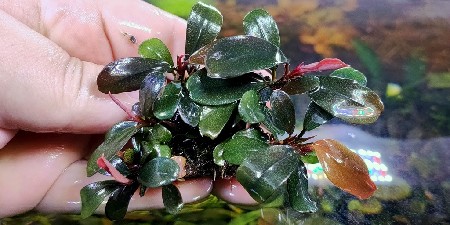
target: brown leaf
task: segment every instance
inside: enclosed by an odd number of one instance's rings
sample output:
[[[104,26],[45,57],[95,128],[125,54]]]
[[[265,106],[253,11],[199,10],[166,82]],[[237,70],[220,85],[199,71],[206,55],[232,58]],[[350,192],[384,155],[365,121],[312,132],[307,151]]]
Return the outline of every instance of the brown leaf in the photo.
[[[377,188],[373,181],[370,178],[367,167],[362,158],[358,155],[336,140],[328,139],[320,140],[314,143],[314,149],[321,165],[322,165],[324,171],[328,178],[333,184],[347,192],[361,199],[369,198]]]

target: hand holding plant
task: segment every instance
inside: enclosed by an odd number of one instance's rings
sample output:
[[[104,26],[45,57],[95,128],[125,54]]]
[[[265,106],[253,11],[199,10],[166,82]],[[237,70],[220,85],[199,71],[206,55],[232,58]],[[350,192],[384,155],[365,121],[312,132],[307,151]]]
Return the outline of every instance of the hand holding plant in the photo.
[[[168,14],[142,1],[128,1],[114,0],[106,1],[88,0],[66,1],[62,0],[44,1],[39,4],[32,0],[17,1],[1,1],[0,6],[1,49],[0,72],[0,147],[0,218],[16,215],[32,210],[48,213],[77,213],[81,209],[79,190],[89,183],[109,178],[101,175],[86,178],[86,156],[98,146],[97,138],[103,138],[105,132],[116,123],[125,119],[127,115],[112,102],[109,96],[99,92],[96,83],[98,74],[108,62],[121,57],[137,55],[137,45],[129,42],[122,32],[132,33],[139,42],[150,36],[163,40],[171,51],[178,52],[184,51],[184,40],[173,40],[171,35],[184,36],[186,25],[185,21]],[[190,201],[207,196],[212,186],[210,178],[188,180],[179,186],[185,201]],[[161,193],[148,192],[146,196],[131,202],[130,209],[163,208]],[[133,94],[125,93],[115,96],[125,104],[137,102]]]
[[[183,207],[183,200],[174,182],[188,177],[209,176],[216,178],[229,178],[234,176],[256,202],[266,203],[283,197],[285,206],[300,212],[313,212],[318,209],[309,196],[305,163],[321,163],[328,178],[338,187],[360,198],[369,198],[376,189],[361,158],[339,142],[327,139],[310,143],[310,137],[304,137],[305,133],[317,127],[335,117],[350,123],[363,124],[374,122],[383,110],[383,105],[376,93],[366,87],[366,79],[364,75],[338,59],[325,59],[319,62],[307,64],[301,63],[290,71],[290,64],[280,48],[280,38],[276,23],[266,11],[259,9],[251,11],[243,20],[245,35],[217,39],[222,23],[222,16],[216,9],[198,2],[193,8],[187,25],[185,54],[177,56],[176,62],[172,62],[171,53],[161,40],[155,39],[146,40],[139,47],[140,57],[122,58],[107,65],[99,75],[97,81],[99,90],[108,94],[129,115],[129,120],[116,124],[107,134],[104,141],[91,156],[87,169],[88,177],[99,172],[113,175],[116,180],[93,183],[82,189],[82,216],[90,216],[106,196],[110,196],[106,205],[106,215],[111,219],[121,219],[125,215],[129,200],[137,189],[143,195],[148,188],[162,187],[163,202],[168,212],[176,213]],[[295,133],[296,116],[290,95],[307,94],[311,100],[303,120],[303,129]],[[139,90],[139,101],[130,109],[124,107],[113,94]],[[278,66],[285,70],[277,80],[277,71]],[[331,71],[329,75],[319,75],[320,71]],[[271,76],[265,76],[261,70],[266,70]]]

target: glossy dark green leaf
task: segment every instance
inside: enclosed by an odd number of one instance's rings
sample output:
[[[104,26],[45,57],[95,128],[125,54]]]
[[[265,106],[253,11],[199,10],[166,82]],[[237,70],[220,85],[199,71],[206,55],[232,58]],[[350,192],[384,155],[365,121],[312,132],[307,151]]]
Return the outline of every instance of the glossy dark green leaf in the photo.
[[[107,218],[114,221],[117,220],[122,220],[125,216],[126,215],[128,206],[132,196],[139,186],[140,185],[136,182],[133,183],[129,185],[125,185],[121,186],[115,191],[113,193],[108,200],[105,207],[105,214]]]
[[[259,92],[260,98],[260,102],[264,102],[264,103],[270,100],[270,96],[271,96],[273,91],[272,88],[267,86],[267,87],[262,88]]]
[[[92,183],[83,187],[80,192],[81,200],[81,216],[83,219],[88,217],[93,214],[103,201],[107,197],[113,192],[118,189],[121,185],[120,183],[114,180],[106,180]]]
[[[165,74],[159,71],[151,72],[143,81],[139,93],[139,106],[142,116],[149,118],[153,117],[153,110],[155,101],[159,97],[161,92],[164,87],[166,80]]]
[[[283,146],[279,145],[270,147],[265,151],[260,151],[259,154],[255,154],[247,157],[238,169],[236,175],[237,179],[252,197],[254,199],[259,202],[264,202],[269,199],[278,192],[280,187],[282,186],[295,170],[298,162],[298,157],[294,150],[288,146]]]
[[[315,76],[303,76],[295,79],[289,80],[287,84],[280,89],[284,91],[288,94],[291,95],[302,94],[315,89],[319,87],[320,81],[319,83],[319,78]]]
[[[360,85],[353,80],[335,77],[320,77],[320,88],[308,94],[315,103],[332,115],[350,123],[363,124],[371,123],[375,122],[384,109],[383,103],[377,94],[368,88]]]
[[[97,83],[99,91],[106,93],[110,92],[113,94],[124,92],[139,90],[142,82],[146,76],[152,73],[163,73],[169,70],[170,66],[165,62],[158,60],[151,59],[138,57],[131,57],[129,58],[125,58],[119,59],[106,65],[99,75],[97,79]]]
[[[246,137],[246,136],[235,135],[229,140],[221,143],[221,148],[223,148],[223,157],[228,163],[238,165],[242,164],[244,159],[252,155],[258,155],[262,151],[266,150],[269,146],[264,140],[260,139]]]
[[[208,51],[205,61],[205,65],[208,71],[208,76],[215,78],[228,78],[237,77],[256,70],[271,68],[280,63],[288,61],[286,58],[281,52],[278,47],[263,39],[251,36],[234,36],[217,40],[216,44]]]
[[[109,161],[115,156],[118,151],[122,149],[132,136],[138,132],[139,128],[137,122],[129,121],[124,121],[118,123],[112,127],[110,131],[105,135],[105,141],[93,152],[88,161],[87,166],[87,176],[92,176],[100,169],[97,165],[97,160],[103,155]]]
[[[168,84],[167,84],[164,89],[160,97],[158,97],[154,104],[154,116],[160,120],[164,120],[172,118],[176,111],[180,98],[181,88],[181,84],[179,83],[172,82]]]
[[[241,136],[256,139],[258,139],[262,141],[266,141],[264,137],[262,132],[258,130],[253,128],[250,128],[248,129],[236,132],[233,136],[234,137]]]
[[[263,136],[261,132],[253,128],[252,128],[237,132],[233,135],[233,139],[239,137],[239,139],[246,138],[254,140],[258,140],[261,142],[267,143]],[[225,160],[223,154],[228,141],[230,140],[221,143],[215,147],[213,153],[213,157],[214,163],[220,166],[224,166],[226,161]]]
[[[166,62],[172,66],[174,65],[173,62],[172,57],[168,48],[167,47],[160,39],[156,38],[152,38],[147,40],[146,40],[140,44],[138,51],[139,55],[140,55],[145,58],[148,58]]]
[[[182,120],[187,124],[193,127],[195,127],[199,124],[201,111],[201,107],[191,100],[191,99],[187,93],[182,91],[178,107],[178,111]]]
[[[192,54],[203,46],[211,42],[216,38],[220,31],[223,22],[223,18],[221,14],[217,9],[212,6],[200,2],[194,5],[190,14],[187,22],[186,41],[185,54]]]
[[[245,92],[239,104],[238,109],[239,113],[244,121],[248,123],[257,123],[262,122],[265,118],[264,112],[262,111],[262,107],[260,103],[259,102],[259,97],[258,93],[254,90],[250,90],[246,92]]]
[[[240,99],[245,92],[251,90],[257,90],[263,87],[263,83],[255,78],[255,74],[251,73],[236,78],[224,79],[219,79],[211,78],[206,75],[206,70],[202,69],[191,75],[187,83],[187,87],[190,93],[190,97],[196,102],[203,105],[221,105],[231,103],[236,101]]]
[[[274,137],[275,138],[278,140],[278,136],[283,135],[286,133],[286,132],[278,128],[275,124],[275,123],[272,111],[266,107],[265,108],[264,106],[263,111],[265,115],[265,120],[262,122],[263,124]]]
[[[183,206],[183,202],[182,197],[180,192],[176,186],[172,184],[168,184],[168,185],[162,187],[162,195],[164,207],[166,208],[166,211],[172,214],[176,214],[181,210]]]
[[[200,118],[199,127],[200,133],[202,136],[206,136],[214,140],[220,133],[228,121],[236,106],[236,104],[227,104],[229,105],[211,106],[203,106]]]
[[[173,160],[169,158],[162,157],[158,157],[151,160],[142,167],[139,173],[138,180],[139,182],[148,187],[160,187],[171,183],[177,179],[179,171],[180,170],[178,164]]]
[[[213,160],[215,164],[220,166],[224,166],[226,162],[223,156],[223,153],[225,149],[225,147],[224,149],[225,143],[223,142],[216,146],[213,151]]]
[[[311,213],[312,212],[316,212],[318,209],[315,202],[311,198],[308,192],[308,182],[307,171],[305,165],[299,160],[297,167],[291,175],[287,181],[287,191],[289,199],[290,206],[294,209],[299,212],[305,213],[307,212]]]
[[[143,149],[143,155],[142,157],[143,159],[149,157],[153,159],[154,158],[159,157],[163,157],[170,158],[171,156],[171,150],[169,146],[167,145],[162,144],[153,142],[148,142],[144,141],[143,143],[142,141]]]
[[[283,91],[279,90],[275,90],[272,94],[270,100],[272,117],[273,119],[274,125],[280,129],[285,131],[290,134],[294,133],[295,123],[295,112],[294,105],[289,95]]]
[[[270,14],[266,11],[262,9],[257,9],[248,13],[244,18],[243,23],[245,34],[248,35],[258,37],[267,41],[278,47],[280,46],[280,39],[278,27],[275,21]]]
[[[353,68],[349,67],[343,67],[345,68],[338,69],[331,73],[330,76],[332,76],[349,79],[354,80],[360,84],[362,86],[366,86],[367,82],[367,79],[364,74],[357,70]]]
[[[171,133],[167,128],[160,124],[157,124],[155,125],[149,129],[149,141],[155,142],[156,143],[160,143],[164,144],[169,142],[172,138],[172,134]]]
[[[303,129],[306,131],[309,131],[314,129],[334,118],[334,116],[313,102],[310,102],[310,103],[306,112],[303,125]]]

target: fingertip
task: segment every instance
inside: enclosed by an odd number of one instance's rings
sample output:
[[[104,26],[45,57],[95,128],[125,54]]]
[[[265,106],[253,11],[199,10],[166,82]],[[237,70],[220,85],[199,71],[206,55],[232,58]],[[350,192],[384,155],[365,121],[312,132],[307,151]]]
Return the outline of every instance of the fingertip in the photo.
[[[213,194],[225,201],[233,204],[244,205],[255,205],[260,204],[254,200],[245,189],[236,179],[237,178],[232,178],[230,179],[219,179],[215,181],[214,180],[214,185]]]
[[[186,21],[143,1],[109,1],[108,4],[101,4],[100,9],[105,25],[105,32],[110,42],[113,55],[115,59],[124,57],[137,56],[137,50],[140,43],[149,38],[157,38],[163,41],[169,49],[174,59],[176,59],[176,55],[184,54],[184,49],[186,26]],[[129,40],[131,36],[135,39],[135,43]]]
[[[190,203],[198,201],[207,197],[211,192],[213,188],[213,183],[211,179],[207,178],[196,178],[183,181],[178,181],[173,184],[179,189],[184,203]],[[161,209],[165,207],[162,200],[162,188],[149,188],[143,197],[139,197],[137,193],[133,196],[128,209],[130,211],[136,210],[153,209]]]
[[[112,178],[104,175],[96,174],[91,177],[86,177],[86,160],[81,160],[74,163],[64,171],[53,185],[44,198],[36,208],[38,211],[46,213],[76,213],[80,212],[81,208],[80,190],[85,186],[91,183]],[[197,178],[184,181],[178,181],[174,183],[178,188],[185,203],[189,203],[197,201],[207,197],[211,193],[213,181],[208,178]],[[139,190],[134,194],[128,207],[128,211],[156,209],[160,209],[165,208],[162,199],[162,192],[161,188],[149,188],[143,197],[139,197]],[[104,201],[95,212],[103,214],[106,201]]]
[[[6,146],[9,142],[16,134],[18,130],[13,130],[0,128],[0,149],[1,149]]]

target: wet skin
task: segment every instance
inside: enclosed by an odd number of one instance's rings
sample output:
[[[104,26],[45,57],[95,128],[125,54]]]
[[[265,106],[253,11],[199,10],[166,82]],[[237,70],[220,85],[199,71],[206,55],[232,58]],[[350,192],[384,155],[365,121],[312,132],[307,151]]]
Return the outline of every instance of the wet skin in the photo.
[[[8,1],[0,1],[0,38],[5,41],[0,42],[0,88],[3,92],[0,96],[0,174],[1,182],[0,203],[0,218],[19,214],[35,208],[45,212],[76,212],[81,209],[79,190],[85,185],[94,181],[111,178],[100,175],[86,178],[85,159],[98,143],[98,138],[114,124],[126,118],[125,113],[106,95],[97,91],[96,78],[104,65],[118,58],[136,56],[138,45],[130,41],[123,33],[132,34],[138,44],[146,39],[154,37],[161,39],[167,45],[174,56],[184,53],[185,21],[170,15],[142,1],[99,0],[95,1],[31,0]],[[185,202],[192,202],[205,197],[212,191],[225,200],[242,204],[253,204],[254,202],[236,181],[213,181],[207,178],[177,182]],[[147,191],[145,198],[134,196],[129,209],[162,208],[160,189]],[[129,107],[137,101],[137,93],[124,93],[116,96],[120,101]]]

